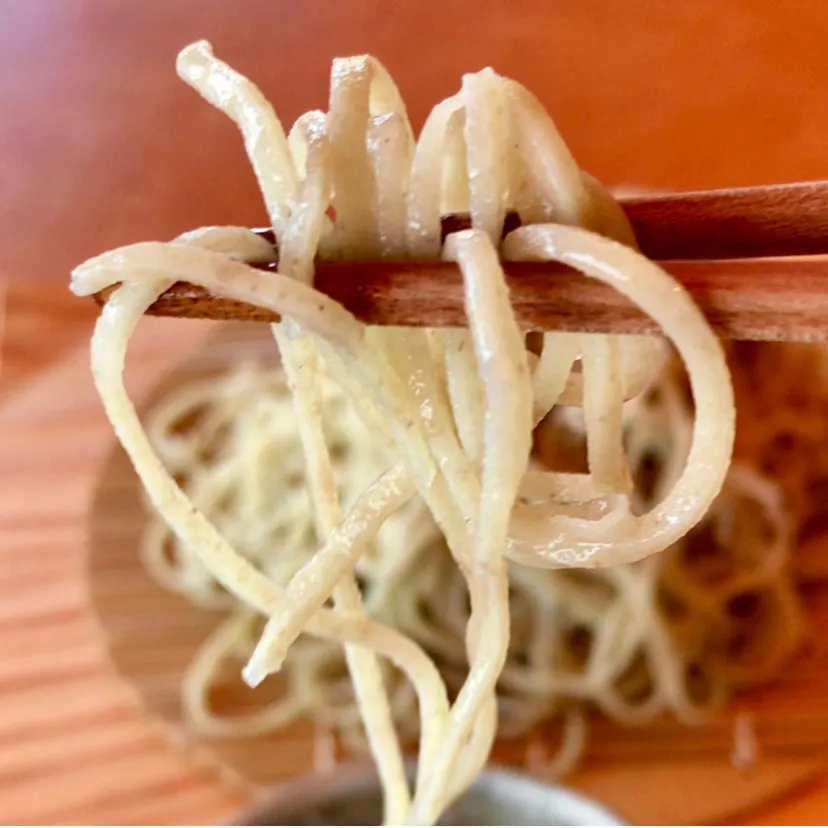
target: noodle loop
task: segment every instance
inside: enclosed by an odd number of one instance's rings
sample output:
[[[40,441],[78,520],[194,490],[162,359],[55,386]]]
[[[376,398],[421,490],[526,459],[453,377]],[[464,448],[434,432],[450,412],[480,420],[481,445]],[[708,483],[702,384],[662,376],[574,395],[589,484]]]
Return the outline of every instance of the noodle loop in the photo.
[[[639,254],[623,212],[602,187],[578,168],[537,99],[489,69],[464,77],[459,93],[436,106],[416,142],[400,94],[383,67],[368,56],[334,61],[328,113],[308,112],[288,134],[256,86],[214,57],[208,43],[197,43],[180,53],[179,75],[239,126],[278,242],[278,272],[257,271],[246,262],[275,259],[277,251],[241,228],[205,229],[166,243],[139,243],[91,259],[73,272],[72,289],[84,295],[121,282],[101,315],[92,343],[93,374],[105,408],[162,521],[151,524],[144,542],[145,561],[161,583],[204,605],[234,608],[191,665],[184,696],[193,722],[211,732],[256,732],[307,714],[354,737],[359,718],[383,779],[387,823],[431,824],[472,781],[488,757],[499,724],[518,733],[550,714],[566,721],[563,758],[574,762],[586,731],[579,705],[589,702],[625,721],[639,721],[669,706],[690,718],[704,704],[690,695],[686,676],[708,645],[679,612],[674,629],[653,610],[661,581],[677,607],[699,602],[683,590],[681,539],[704,517],[725,480],[733,441],[733,394],[721,347],[692,301],[665,272]],[[219,382],[187,388],[153,414],[144,433],[121,379],[128,338],[147,307],[176,279],[274,311],[284,320],[273,328],[284,374],[249,365]],[[665,342],[638,337],[544,335],[538,353],[530,353],[512,312],[500,259],[554,259],[617,288],[657,320],[687,366],[695,410],[649,412],[654,418],[680,421],[685,437],[630,435],[629,412],[664,364]],[[454,259],[463,275],[468,331],[366,329],[347,310],[312,287],[315,258],[438,258]],[[248,658],[242,674],[254,686],[284,667],[286,690],[277,702],[241,719],[223,720],[209,707],[208,690],[225,660]],[[553,471],[533,455],[533,427],[573,407],[585,444],[586,468]],[[748,577],[739,562],[723,605],[719,591],[708,610],[730,629],[737,670],[752,670],[756,653],[740,644],[740,625],[767,573]],[[415,705],[421,726],[416,789],[408,791],[396,722],[412,718]],[[440,216],[448,209],[470,211],[473,229],[441,239]],[[785,596],[761,594],[757,610],[772,618]],[[662,472],[642,492],[648,459],[660,451]],[[499,240],[509,210],[518,211],[524,226]],[[686,659],[670,645],[672,635],[687,637]],[[778,544],[782,535],[771,531],[758,545]],[[353,682],[353,697],[342,683],[344,668]]]

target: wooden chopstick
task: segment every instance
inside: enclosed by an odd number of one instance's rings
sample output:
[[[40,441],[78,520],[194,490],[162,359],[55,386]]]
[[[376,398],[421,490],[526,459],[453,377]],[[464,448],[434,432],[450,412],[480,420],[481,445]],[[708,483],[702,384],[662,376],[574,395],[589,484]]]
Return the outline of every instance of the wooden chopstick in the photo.
[[[661,263],[689,291],[718,335],[726,339],[808,341],[828,340],[828,260],[772,260],[688,261]],[[438,327],[466,327],[462,279],[454,263],[343,262],[318,264],[315,276],[315,287],[345,306],[366,324]],[[600,333],[658,333],[658,326],[636,306],[608,286],[548,263],[506,262],[504,266],[516,317],[524,330],[586,331]],[[149,309],[150,315],[223,320],[274,322],[280,317],[260,308],[213,295],[198,286],[178,282]],[[111,288],[95,297],[104,302]]]
[[[828,180],[788,184],[691,192],[625,199],[621,203],[634,228],[639,246],[648,257],[657,260],[753,258],[828,254]]]
[[[809,183],[636,198],[622,201],[644,253],[657,260],[688,290],[720,337],[734,339],[810,341],[828,339],[828,262],[810,258],[752,258],[828,254],[828,182]],[[341,303],[367,324],[439,327],[461,327],[466,324],[461,277],[455,264],[440,262],[381,262],[318,262],[315,273],[315,287]],[[634,305],[612,289],[552,263],[505,263],[504,267],[518,321],[524,329],[630,333],[656,333],[658,327]],[[196,286],[178,282],[149,309],[150,315],[249,321],[278,321],[278,317],[257,307],[215,296]],[[470,226],[467,215],[443,217],[443,235]],[[513,230],[520,222],[511,214],[503,232]],[[95,296],[103,303],[111,289]]]

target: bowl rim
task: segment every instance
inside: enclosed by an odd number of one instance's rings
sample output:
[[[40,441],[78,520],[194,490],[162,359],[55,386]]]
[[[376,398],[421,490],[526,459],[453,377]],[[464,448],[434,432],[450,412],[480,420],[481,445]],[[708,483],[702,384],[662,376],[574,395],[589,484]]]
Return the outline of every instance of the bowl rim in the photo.
[[[332,771],[303,773],[263,789],[235,814],[229,824],[234,826],[267,825],[274,811],[301,809],[318,801],[321,789],[325,797],[334,797],[347,791],[372,791],[378,789],[379,777],[372,763],[349,761],[339,765]],[[578,818],[578,822],[566,822],[557,824],[606,825],[630,825],[626,820],[599,800],[560,783],[541,779],[507,766],[490,764],[481,771],[469,791],[486,784],[511,783],[555,795],[567,817]],[[412,778],[416,766],[414,762],[406,762],[408,775]]]

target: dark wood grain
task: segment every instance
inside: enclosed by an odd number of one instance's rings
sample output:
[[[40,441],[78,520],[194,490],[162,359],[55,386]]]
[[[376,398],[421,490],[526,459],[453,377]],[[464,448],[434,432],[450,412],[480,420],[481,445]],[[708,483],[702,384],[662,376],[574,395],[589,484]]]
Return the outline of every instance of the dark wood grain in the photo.
[[[828,254],[828,181],[808,181],[787,184],[685,192],[621,198],[620,202],[634,230],[640,248],[649,257],[657,260],[754,258]],[[441,219],[443,240],[451,233],[470,228],[471,224],[469,214],[448,214]],[[520,225],[520,217],[511,211],[506,217],[503,230],[504,236]],[[258,231],[272,242],[272,232]]]
[[[688,261],[663,263],[668,271],[687,289],[717,333],[727,339],[813,341],[828,339],[828,260],[792,260]],[[339,262],[318,264],[315,285],[367,324],[436,327],[461,327],[466,325],[461,274],[454,263]],[[630,333],[657,333],[658,327],[638,307],[609,287],[550,263],[506,262],[504,266],[516,316],[522,329]],[[278,321],[278,316],[260,308],[214,295],[200,287],[178,282],[150,308],[150,315],[222,320]],[[111,289],[96,296],[103,303]]]
[[[654,259],[669,260],[665,267],[689,291],[716,330],[723,338],[759,340],[828,340],[828,262],[789,258],[794,256],[828,254],[828,182],[807,182],[786,185],[706,191],[623,200],[622,204],[634,228],[643,252]],[[345,262],[317,264],[315,285],[368,324],[449,327],[465,325],[462,284],[455,264],[438,262]],[[658,329],[650,319],[612,289],[580,277],[557,265],[541,263],[506,263],[515,312],[524,329],[634,333],[655,333]],[[201,288],[179,282],[150,309],[152,315],[194,318],[275,321],[278,317],[264,310],[210,294]],[[471,226],[468,214],[443,216],[443,237]],[[508,214],[504,234],[520,225],[517,214]],[[259,230],[260,234],[274,241],[269,231]],[[96,299],[104,301],[109,292],[102,292]]]
[[[628,199],[623,206],[634,227],[639,244],[648,256],[657,259],[712,259],[786,256],[824,254],[828,251],[828,181],[816,181],[773,186],[726,189],[673,194],[656,197]]]

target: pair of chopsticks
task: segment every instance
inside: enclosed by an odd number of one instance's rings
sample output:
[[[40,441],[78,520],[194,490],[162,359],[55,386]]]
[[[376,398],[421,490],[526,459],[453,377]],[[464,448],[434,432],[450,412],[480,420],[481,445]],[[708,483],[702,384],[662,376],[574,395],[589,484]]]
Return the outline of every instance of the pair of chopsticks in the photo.
[[[716,332],[725,339],[812,341],[828,339],[828,260],[813,258],[828,254],[828,181],[629,198],[621,201],[644,254],[660,263],[692,296]],[[465,327],[462,278],[455,264],[444,262],[318,262],[314,285],[368,324],[425,327]],[[612,289],[553,263],[535,262],[503,262],[518,323],[526,330],[585,331],[599,333],[656,333],[658,327],[632,303]],[[278,317],[259,308],[213,295],[196,286],[178,282],[149,309],[151,315],[249,321],[278,321]],[[455,215],[443,217],[444,235],[469,226],[468,216]],[[510,215],[506,231],[517,226],[516,217]],[[95,295],[98,302],[104,302],[111,289]]]

